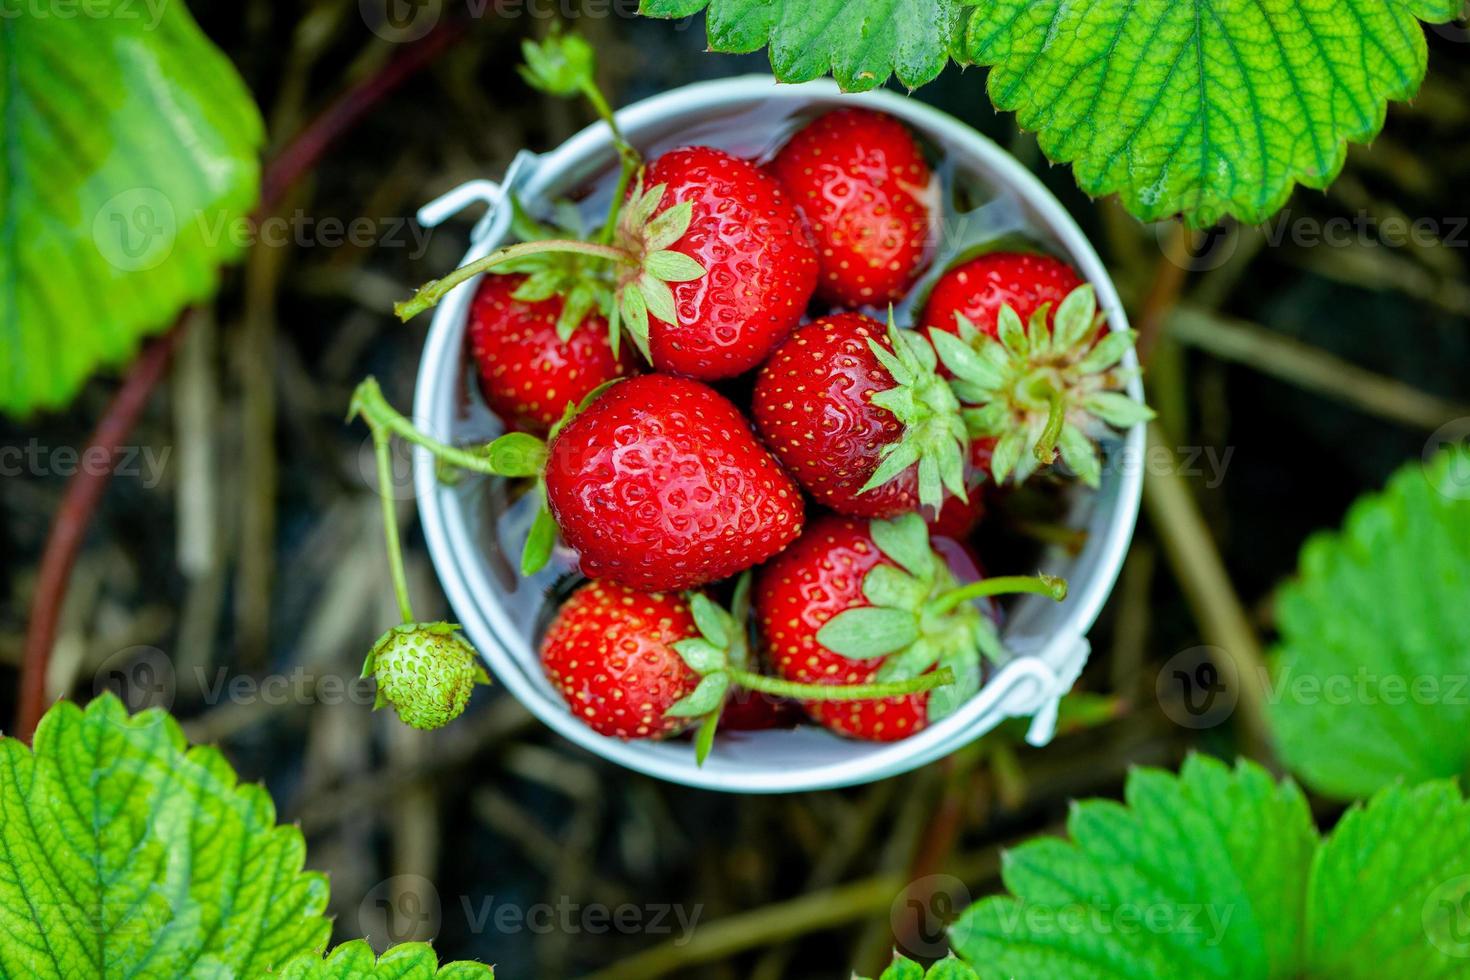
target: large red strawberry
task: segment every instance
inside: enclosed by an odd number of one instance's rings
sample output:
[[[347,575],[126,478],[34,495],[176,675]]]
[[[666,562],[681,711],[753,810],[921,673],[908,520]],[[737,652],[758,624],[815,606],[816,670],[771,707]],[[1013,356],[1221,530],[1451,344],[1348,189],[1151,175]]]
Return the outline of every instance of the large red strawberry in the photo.
[[[937,375],[935,352],[920,333],[883,328],[878,322],[860,314],[842,313],[816,320],[800,329],[776,349],[758,374],[751,411],[763,439],[815,500],[828,508],[852,516],[890,517],[919,508],[920,502],[937,512],[946,492],[966,497],[964,474],[968,440],[959,406],[946,381]]]
[[[634,372],[637,364],[631,351],[624,349],[616,356],[609,341],[607,320],[598,313],[589,313],[575,325],[561,323],[566,301],[560,294],[539,300],[519,297],[529,278],[523,274],[484,276],[474,298],[467,327],[469,348],[478,370],[481,389],[490,408],[511,428],[543,435],[561,418],[568,404],[577,404],[600,385]]]
[[[724,579],[766,560],[797,537],[803,525],[803,503],[799,488],[755,435],[749,422],[729,400],[701,382],[651,373],[615,382],[571,408],[545,441],[526,433],[510,433],[485,446],[460,448],[445,445],[423,433],[387,403],[374,379],[366,379],[353,395],[352,414],[362,415],[376,431],[391,432],[426,448],[447,464],[469,472],[537,480],[535,493],[548,504],[534,517],[522,557],[522,572],[528,576],[547,564],[559,528],[564,542],[579,553],[584,573],[645,591],[677,591]]]
[[[929,166],[911,133],[894,117],[864,109],[840,109],[821,116],[796,133],[770,164],[809,222],[818,246],[821,272],[817,293],[832,303],[848,307],[881,305],[901,299],[917,276],[924,259],[931,222]]]
[[[812,296],[817,276],[816,252],[803,222],[777,182],[750,162],[710,147],[688,147],[667,152],[651,163],[624,209],[616,244],[634,257],[635,279],[624,287],[622,305],[627,327],[643,345],[657,370],[708,380],[732,377],[755,368],[798,323]],[[674,267],[679,256],[694,260],[687,274]],[[655,253],[676,253],[673,260],[649,260]]]
[[[655,373],[618,382],[567,423],[551,440],[545,471],[547,502],[566,543],[580,553],[583,572],[649,591],[683,589],[727,578],[770,557],[795,539],[804,523],[800,490],[753,434],[749,423],[727,399],[699,382]]]
[[[922,519],[912,513],[893,521],[863,521],[829,515],[814,520],[799,540],[758,572],[753,605],[769,658],[779,676],[801,683],[846,685],[910,680],[942,667],[951,670],[957,682],[931,692],[881,700],[806,703],[809,714],[827,728],[857,738],[886,742],[905,738],[956,709],[980,688],[982,658],[997,660],[1003,652],[993,624],[970,600],[984,596],[1024,590],[1063,598],[1066,584],[1051,578],[1003,578],[962,585],[932,548]]]
[[[949,673],[880,686],[801,685],[753,673],[748,668],[748,574],[737,589],[734,615],[702,594],[646,593],[598,580],[580,587],[559,610],[542,643],[542,667],[578,718],[601,734],[627,739],[661,739],[699,723],[695,757],[702,763],[709,752],[724,710],[732,699],[739,704],[755,697],[867,698],[886,694],[936,688],[952,679]],[[760,726],[771,727],[780,717],[769,711]],[[749,713],[737,708],[735,722],[749,721]]]
[[[1010,306],[1023,322],[1028,322],[1043,304],[1051,304],[1052,311],[1083,282],[1071,266],[1049,255],[1011,252],[996,252],[979,256],[946,272],[934,286],[920,318],[921,329],[939,328],[957,334],[957,315],[963,316],[988,336],[997,337],[999,313],[1004,306]]]

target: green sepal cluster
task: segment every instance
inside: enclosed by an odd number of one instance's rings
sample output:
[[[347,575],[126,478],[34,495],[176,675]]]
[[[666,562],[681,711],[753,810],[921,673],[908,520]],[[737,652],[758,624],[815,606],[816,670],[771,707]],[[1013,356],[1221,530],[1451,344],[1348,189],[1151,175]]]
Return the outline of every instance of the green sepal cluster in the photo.
[[[931,547],[928,530],[920,515],[909,513],[893,520],[872,522],[869,530],[879,550],[900,567],[880,563],[869,571],[863,579],[863,592],[868,605],[847,610],[831,618],[816,635],[819,643],[842,656],[863,660],[882,659],[875,681],[894,682],[913,679],[936,666],[950,668],[956,682],[935,690],[927,702],[930,721],[945,717],[980,690],[982,657],[997,664],[1007,657],[993,622],[970,602],[951,603],[944,598],[960,587],[944,561]]]
[[[575,252],[546,252],[505,262],[490,270],[491,274],[521,274],[527,277],[512,294],[515,299],[529,303],[542,302],[560,294],[564,301],[556,326],[558,337],[567,343],[577,329],[594,310],[611,321],[615,307],[616,276],[614,268],[604,259]],[[589,236],[578,209],[569,202],[558,202],[555,224],[540,223],[529,215],[519,200],[512,197],[512,233],[519,242],[568,240],[583,240]]]
[[[886,484],[917,463],[920,504],[939,512],[946,490],[963,500],[968,498],[964,479],[970,439],[958,399],[948,382],[937,373],[938,361],[934,350],[921,334],[898,329],[890,309],[888,335],[892,351],[870,338],[869,348],[895,382],[895,387],[872,395],[871,402],[891,413],[904,427],[902,439],[883,448],[878,467],[860,492],[866,492]]]
[[[517,68],[522,78],[533,88],[558,97],[570,97],[584,94],[595,85],[594,76],[596,65],[595,51],[587,41],[578,35],[554,32],[541,42],[528,39],[522,42],[523,64]]]
[[[998,337],[990,337],[961,315],[957,315],[959,336],[934,327],[929,331],[940,360],[954,376],[952,391],[967,406],[962,414],[971,438],[997,438],[991,472],[998,484],[1010,478],[1020,483],[1059,456],[1088,487],[1099,487],[1102,465],[1099,443],[1114,432],[1153,419],[1153,411],[1125,393],[1127,382],[1137,373],[1120,365],[1136,338],[1134,331],[1112,331],[1102,335],[1105,322],[1090,284],[1073,290],[1056,308],[1054,321],[1049,303],[1041,306],[1026,325],[1010,306],[1003,307],[998,318]]]
[[[751,573],[747,570],[737,581],[730,610],[725,609],[701,592],[688,593],[687,598],[700,636],[675,642],[672,646],[689,668],[702,677],[695,690],[669,708],[667,714],[677,717],[702,718],[695,737],[696,762],[702,766],[711,751],[721,712],[733,683],[730,669],[747,670],[750,662],[749,624]]]
[[[693,202],[686,201],[659,212],[658,208],[667,189],[666,183],[645,189],[640,173],[629,200],[620,213],[614,244],[628,253],[632,261],[620,271],[615,306],[609,318],[615,353],[620,324],[634,341],[645,360],[651,361],[649,346],[649,316],[670,324],[678,324],[677,305],[668,283],[698,280],[708,271],[689,255],[668,248],[687,233],[693,217]]]
[[[404,723],[419,730],[432,730],[442,727],[463,713],[475,686],[491,682],[474,647],[463,637],[457,624],[436,622],[432,623],[407,623],[392,627],[375,644],[365,660],[361,677],[375,676],[378,685],[374,710],[391,705]]]

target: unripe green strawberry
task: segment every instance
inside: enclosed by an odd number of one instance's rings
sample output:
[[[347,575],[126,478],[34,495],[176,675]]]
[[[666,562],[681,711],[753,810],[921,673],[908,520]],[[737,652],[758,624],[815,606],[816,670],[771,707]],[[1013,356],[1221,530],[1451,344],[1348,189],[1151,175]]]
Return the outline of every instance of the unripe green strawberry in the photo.
[[[489,684],[490,680],[475,649],[460,633],[457,624],[440,623],[408,623],[393,627],[376,642],[364,664],[362,676],[375,675],[378,683],[375,710],[391,703],[403,723],[421,730],[437,729],[458,717],[463,711],[476,684]]]

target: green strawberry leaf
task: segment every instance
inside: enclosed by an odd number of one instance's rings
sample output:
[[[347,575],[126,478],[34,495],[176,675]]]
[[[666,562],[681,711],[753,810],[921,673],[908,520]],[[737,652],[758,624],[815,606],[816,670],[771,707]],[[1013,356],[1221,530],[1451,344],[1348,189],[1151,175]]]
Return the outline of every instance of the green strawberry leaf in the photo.
[[[846,91],[864,91],[880,86],[894,75],[910,90],[935,79],[945,65],[959,32],[963,8],[959,0],[641,0],[640,11],[647,16],[675,19],[688,18],[707,8],[706,27],[711,50],[728,53],[749,53],[769,45],[772,70],[781,81],[800,82],[831,73]]]
[[[0,0],[0,118],[4,118],[6,151],[0,164],[0,359],[0,412],[15,415],[65,405],[97,368],[123,363],[134,354],[142,337],[167,327],[179,310],[214,293],[222,266],[243,252],[242,218],[257,200],[263,124],[249,93],[229,62],[210,44],[181,2],[150,6],[119,0],[90,0],[86,16],[65,17],[13,0]]]
[[[1412,98],[1425,75],[1427,48],[1420,21],[1446,22],[1458,15],[1461,0],[1410,0],[1310,3],[1294,0],[1126,3],[1108,0],[966,0],[974,5],[961,49],[968,60],[992,68],[987,87],[997,108],[1016,112],[1021,126],[1037,132],[1044,152],[1055,162],[1073,163],[1080,187],[1095,196],[1117,193],[1134,216],[1149,222],[1181,213],[1192,226],[1209,226],[1228,214],[1249,222],[1262,222],[1285,203],[1295,183],[1324,189],[1343,166],[1347,143],[1369,141],[1383,125],[1386,101]]]
[[[1272,659],[1274,671],[1267,707],[1283,761],[1309,785],[1325,794],[1345,798],[1363,796],[1401,777],[1412,782],[1470,774],[1470,687],[1466,683],[1465,657],[1470,648],[1470,623],[1463,611],[1470,584],[1470,452],[1455,449],[1399,470],[1382,493],[1363,497],[1352,508],[1341,531],[1314,537],[1303,547],[1298,578],[1283,589],[1277,603],[1281,639]]]
[[[987,90],[998,109],[1016,112],[1021,126],[1037,132],[1043,149],[1054,162],[1073,163],[1080,186],[1094,196],[1117,193],[1132,214],[1147,222],[1182,214],[1191,225],[1209,226],[1228,214],[1249,222],[1264,221],[1284,203],[1296,183],[1323,189],[1343,166],[1347,142],[1369,141],[1382,127],[1387,101],[1412,98],[1423,79],[1428,52],[1420,22],[1447,23],[1459,14],[1460,0],[1411,0],[1310,3],[1293,0],[1128,3],[1107,0],[641,0],[644,15],[681,19],[705,10],[711,50],[744,54],[768,45],[773,71],[780,80],[798,83],[830,72],[846,90],[874,89],[894,74],[911,89],[935,78],[949,58],[991,68]]]
[[[36,732],[33,750],[13,738],[0,739],[0,936],[0,976],[33,978],[108,977],[260,976],[303,953],[320,950],[330,937],[325,876],[303,872],[304,842],[298,827],[277,826],[274,806],[262,786],[240,785],[225,758],[214,748],[188,748],[177,722],[157,709],[129,717],[118,698],[106,694],[83,708],[63,700],[47,712]]]
[[[487,965],[463,961],[446,964],[441,968],[432,947],[424,943],[407,943],[392,947],[378,958],[365,940],[357,940],[338,946],[324,959],[319,953],[305,954],[288,962],[278,975],[284,980],[437,980],[494,980],[494,969]]]
[[[1125,806],[1103,800],[1078,803],[1067,821],[1072,842],[1048,839],[1027,843],[1007,855],[1002,876],[1012,896],[986,898],[973,906],[951,928],[951,943],[962,958],[996,976],[1048,977],[1057,980],[1103,976],[1225,978],[1333,977],[1337,980],[1391,976],[1464,976],[1466,892],[1470,892],[1470,806],[1447,780],[1410,789],[1394,787],[1346,815],[1324,842],[1313,827],[1304,797],[1290,781],[1278,784],[1259,765],[1243,761],[1232,771],[1216,760],[1194,756],[1177,776],[1144,768],[1129,774]]]

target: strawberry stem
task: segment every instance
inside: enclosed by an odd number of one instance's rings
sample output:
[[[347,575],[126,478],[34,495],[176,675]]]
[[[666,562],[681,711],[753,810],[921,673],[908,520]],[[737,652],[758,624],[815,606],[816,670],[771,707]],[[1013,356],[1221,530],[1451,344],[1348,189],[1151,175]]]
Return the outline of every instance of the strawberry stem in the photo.
[[[905,696],[924,692],[953,683],[955,678],[953,673],[947,666],[905,681],[871,683],[854,685],[827,685],[795,682],[728,667],[730,678],[741,687],[747,690],[807,701],[832,701],[873,700]]]
[[[373,431],[375,436],[381,431],[399,436],[409,442],[427,449],[439,460],[462,469],[487,475],[506,475],[497,468],[489,455],[492,444],[465,450],[442,443],[423,432],[387,402],[375,378],[369,377],[362,381],[354,394],[349,412],[349,418],[360,415]]]
[[[477,275],[501,265],[533,255],[547,253],[574,253],[626,264],[637,260],[627,252],[609,245],[569,240],[548,240],[523,243],[502,248],[460,267],[444,277],[425,284],[408,300],[395,303],[393,312],[404,322],[437,304],[452,289]]]
[[[1047,596],[1056,601],[1062,601],[1067,596],[1067,582],[1059,577],[1042,574],[1038,576],[1003,576],[989,578],[954,589],[940,595],[929,606],[930,615],[938,615],[948,612],[961,604],[978,598],[998,595],[1027,593]]]
[[[393,498],[386,490],[392,483],[391,434],[385,429],[374,426],[372,431],[377,467],[378,490],[382,507],[385,540],[392,579],[402,621],[409,624],[414,621]]]
[[[1065,406],[1062,393],[1053,387],[1048,398],[1049,408],[1046,425],[1034,448],[1034,454],[1037,461],[1045,466],[1055,462],[1057,455],[1057,445],[1065,420]]]

